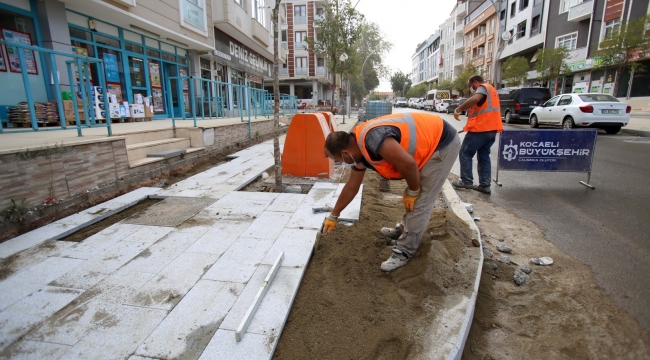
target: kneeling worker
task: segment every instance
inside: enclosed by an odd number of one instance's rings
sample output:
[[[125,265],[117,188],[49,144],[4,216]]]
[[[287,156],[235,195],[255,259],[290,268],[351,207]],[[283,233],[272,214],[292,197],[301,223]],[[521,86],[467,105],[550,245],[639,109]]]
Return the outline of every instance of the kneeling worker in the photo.
[[[351,133],[341,132],[333,132],[326,138],[325,153],[331,159],[351,165],[353,170],[331,213],[325,220],[323,226],[323,233],[330,233],[336,226],[339,214],[352,200],[360,188],[366,169],[373,169],[381,176],[387,179],[403,179],[408,183],[403,195],[403,204],[406,211],[399,225],[390,231],[381,230],[386,235],[400,236],[390,258],[381,264],[381,270],[389,272],[404,266],[417,250],[430,218],[436,200],[459,152],[460,143],[456,130],[437,115],[422,113],[397,113],[377,118],[355,127]]]

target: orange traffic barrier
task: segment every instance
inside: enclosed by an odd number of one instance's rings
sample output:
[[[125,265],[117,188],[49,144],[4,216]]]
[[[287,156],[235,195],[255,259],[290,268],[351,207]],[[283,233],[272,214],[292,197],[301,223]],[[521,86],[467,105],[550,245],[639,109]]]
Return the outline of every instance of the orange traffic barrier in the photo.
[[[337,128],[337,124],[332,112],[329,112],[321,111],[317,113],[319,113],[324,115],[328,124],[330,131],[333,132],[338,131]]]
[[[282,158],[282,173],[302,177],[330,177],[333,171],[334,161],[325,156],[324,151],[325,140],[331,131],[324,115],[320,113],[306,113],[304,114],[297,114],[293,117],[286,136]]]

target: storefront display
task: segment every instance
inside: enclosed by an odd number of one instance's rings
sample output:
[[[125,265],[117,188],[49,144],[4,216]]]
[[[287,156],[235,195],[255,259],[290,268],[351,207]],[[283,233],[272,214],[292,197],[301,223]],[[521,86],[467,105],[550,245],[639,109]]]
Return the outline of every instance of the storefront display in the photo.
[[[31,35],[29,34],[18,31],[6,29],[2,29],[3,39],[8,43],[14,43],[31,46],[32,44]],[[10,71],[20,73],[21,71],[20,61],[18,52],[18,48],[7,45],[6,47]],[[33,50],[23,49],[24,53],[24,60],[29,74],[38,75],[38,70],[35,55]]]
[[[4,46],[0,46],[0,71],[5,72],[7,71],[7,67],[4,52]]]

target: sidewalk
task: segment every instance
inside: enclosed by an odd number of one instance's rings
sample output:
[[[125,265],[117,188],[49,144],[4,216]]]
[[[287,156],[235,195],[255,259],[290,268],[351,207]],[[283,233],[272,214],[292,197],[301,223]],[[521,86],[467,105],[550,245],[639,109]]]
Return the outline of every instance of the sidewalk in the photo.
[[[621,131],[622,132],[630,134],[634,134],[645,137],[650,137],[650,113],[646,116],[638,115],[633,113],[628,125],[622,128]]]

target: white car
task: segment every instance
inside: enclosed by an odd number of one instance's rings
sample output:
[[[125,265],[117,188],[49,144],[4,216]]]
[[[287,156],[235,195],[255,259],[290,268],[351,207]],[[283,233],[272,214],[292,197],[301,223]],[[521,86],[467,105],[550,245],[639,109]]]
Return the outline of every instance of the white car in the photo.
[[[627,125],[630,119],[630,115],[631,107],[625,103],[621,102],[611,95],[599,93],[572,93],[555,96],[542,105],[535,108],[531,111],[529,123],[532,128],[536,128],[540,125],[560,125],[565,129],[571,129],[575,127],[587,127],[603,129],[609,134],[615,134],[619,132],[622,127]]]
[[[436,111],[439,112],[446,112],[447,108],[452,102],[452,100],[446,99],[444,100],[442,100],[436,103],[435,108]]]

